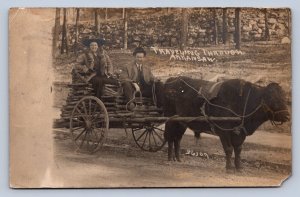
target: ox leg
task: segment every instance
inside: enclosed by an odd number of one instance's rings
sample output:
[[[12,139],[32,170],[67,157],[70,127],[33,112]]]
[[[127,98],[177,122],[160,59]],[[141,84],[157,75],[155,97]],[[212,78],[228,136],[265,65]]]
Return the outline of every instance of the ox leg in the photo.
[[[176,159],[173,157],[173,147],[174,141],[168,141],[168,161],[172,161]]]
[[[175,151],[175,157],[178,162],[181,162],[180,155],[180,145],[181,139],[177,139],[174,141]]]
[[[247,136],[242,133],[240,135],[232,134],[231,136],[231,140],[234,148],[235,158],[234,162],[236,170],[239,171],[242,169],[241,162],[241,157],[242,145],[246,137]]]
[[[233,152],[233,147],[231,143],[230,136],[225,134],[221,136],[220,135],[220,139],[226,156],[226,170],[228,171],[232,169],[233,169],[233,165],[232,164],[231,159]]]
[[[240,146],[234,146],[235,160],[234,159],[235,167],[239,172],[242,168],[241,163],[241,155],[240,157],[242,149],[242,145],[238,145]]]
[[[181,162],[180,155],[180,145],[182,137],[183,136],[185,132],[187,127],[185,125],[178,123],[177,122],[176,133],[177,133],[176,137],[174,141],[175,151],[175,157],[178,162]]]
[[[186,126],[183,125],[178,122],[167,122],[165,126],[165,131],[164,136],[166,141],[167,139],[168,143],[168,159],[169,161],[174,160],[174,161],[176,160],[180,162],[180,142],[184,133],[186,129]],[[173,151],[173,145],[174,147],[175,156],[174,158]]]
[[[174,135],[176,134],[176,128],[172,122],[168,122],[165,124],[165,128],[164,137],[165,139],[168,143],[168,161],[172,161],[176,159],[175,158],[173,154],[174,141],[175,137]]]

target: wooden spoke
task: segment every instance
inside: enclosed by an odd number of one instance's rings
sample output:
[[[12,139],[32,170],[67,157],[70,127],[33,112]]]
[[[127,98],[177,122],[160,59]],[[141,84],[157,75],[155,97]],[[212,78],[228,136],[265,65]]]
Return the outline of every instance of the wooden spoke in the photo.
[[[136,129],[132,129],[133,137],[137,145],[143,150],[151,152],[155,152],[159,150],[165,145],[165,141],[161,135],[160,133],[164,131],[161,129],[157,129],[152,125],[149,126],[149,125],[142,128]]]
[[[94,130],[96,129],[92,129],[92,133],[93,133],[97,140],[98,142],[99,137],[96,131]]]
[[[153,127],[153,128],[158,130],[164,132],[164,130],[157,127]]]
[[[92,96],[87,96],[78,101],[73,110],[70,119],[70,129],[72,136],[73,140],[80,151],[94,153],[99,147],[100,144],[101,146],[106,138],[109,127],[109,123],[108,114],[104,104],[101,100],[96,97]]]
[[[77,106],[76,108],[75,108],[78,113],[79,111],[80,116],[86,121],[86,118],[84,114],[82,114],[82,113]]]
[[[85,132],[84,138],[83,138],[79,147],[80,149],[82,147],[86,138],[87,134],[87,132]]]
[[[145,130],[138,138],[136,141],[140,141],[138,140],[142,138],[142,135],[143,137],[146,132],[147,134],[147,130]]]
[[[143,142],[142,146],[143,148],[146,141],[148,135],[148,131],[146,131],[146,135]]]
[[[153,140],[155,144],[155,146],[158,146],[154,135],[154,132],[150,133],[152,134]]]
[[[91,109],[92,111],[91,105],[92,101],[93,100],[89,99],[89,113],[87,114],[91,115]]]
[[[81,102],[84,109],[84,112],[87,117],[88,114],[87,109],[85,103],[85,101],[83,101]]]
[[[164,140],[154,129],[153,131],[156,135],[161,141],[165,141]]]
[[[83,127],[76,127],[78,128],[73,128],[72,131],[73,132],[80,129],[83,129]]]
[[[136,131],[141,130],[144,128],[133,128],[132,131]]]
[[[80,137],[86,130],[85,128],[75,139],[76,142],[79,137],[80,139]]]
[[[81,123],[85,122],[80,120],[79,121],[78,117],[74,117],[73,120],[74,121]]]

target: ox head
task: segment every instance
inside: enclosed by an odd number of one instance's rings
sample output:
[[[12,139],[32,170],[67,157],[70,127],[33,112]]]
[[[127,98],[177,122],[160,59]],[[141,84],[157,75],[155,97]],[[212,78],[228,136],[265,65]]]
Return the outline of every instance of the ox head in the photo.
[[[270,83],[265,89],[263,96],[263,105],[262,105],[264,110],[268,115],[269,119],[274,122],[274,121],[283,123],[289,121],[290,117],[290,115],[288,111],[287,104],[286,95],[282,88],[276,83]]]
[[[190,78],[182,76],[178,77],[170,78],[166,81],[165,86],[165,93],[167,98],[172,100],[176,98],[190,98],[191,94],[197,94],[198,90],[196,90],[193,86],[193,80]]]
[[[180,94],[183,90],[183,86],[182,82],[178,79],[180,78],[169,78],[164,85],[164,89],[166,98],[173,100],[174,99],[180,95]]]

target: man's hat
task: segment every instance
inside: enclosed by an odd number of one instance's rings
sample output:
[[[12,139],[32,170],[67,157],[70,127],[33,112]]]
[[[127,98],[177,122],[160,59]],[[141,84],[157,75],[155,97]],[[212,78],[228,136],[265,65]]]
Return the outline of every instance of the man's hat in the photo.
[[[135,49],[133,53],[133,57],[134,56],[138,53],[144,53],[144,56],[146,56],[146,52],[142,47],[139,47],[135,48]]]
[[[103,39],[86,39],[81,42],[86,46],[89,47],[92,42],[96,42],[98,45],[99,46],[103,46],[105,44],[105,40]]]

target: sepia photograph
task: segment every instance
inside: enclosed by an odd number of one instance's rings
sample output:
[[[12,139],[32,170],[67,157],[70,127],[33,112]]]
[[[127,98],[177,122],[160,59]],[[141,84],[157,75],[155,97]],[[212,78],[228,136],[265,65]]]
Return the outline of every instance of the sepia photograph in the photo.
[[[292,113],[291,10],[286,8],[213,7],[176,8],[76,8],[10,8],[9,15],[10,154],[10,188],[160,188],[213,187],[280,187],[292,174],[292,140],[291,125]],[[31,161],[27,163],[19,162],[25,160]]]

